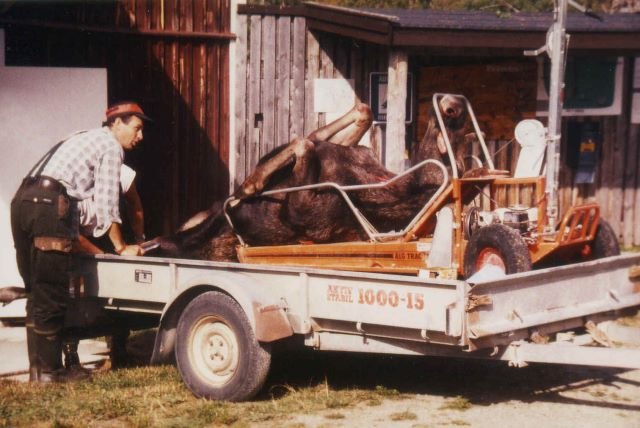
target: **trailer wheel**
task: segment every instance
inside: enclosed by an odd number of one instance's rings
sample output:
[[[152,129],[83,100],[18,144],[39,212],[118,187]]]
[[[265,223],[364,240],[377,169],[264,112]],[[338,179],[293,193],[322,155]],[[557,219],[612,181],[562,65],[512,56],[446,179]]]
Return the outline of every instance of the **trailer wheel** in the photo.
[[[609,223],[602,219],[600,219],[599,224],[596,230],[595,237],[586,253],[588,259],[595,259],[619,255],[620,251],[619,243],[616,235]]]
[[[464,259],[464,274],[466,279],[487,265],[495,265],[507,274],[528,271],[532,268],[531,257],[527,246],[517,230],[502,224],[492,224],[478,229],[471,237],[465,250]]]
[[[186,306],[178,322],[175,354],[178,368],[183,380],[187,386],[196,396],[217,400],[240,401],[253,397],[262,387],[269,371],[271,358],[270,345],[258,342],[246,316],[238,303],[228,295],[218,292],[207,292],[198,296]]]

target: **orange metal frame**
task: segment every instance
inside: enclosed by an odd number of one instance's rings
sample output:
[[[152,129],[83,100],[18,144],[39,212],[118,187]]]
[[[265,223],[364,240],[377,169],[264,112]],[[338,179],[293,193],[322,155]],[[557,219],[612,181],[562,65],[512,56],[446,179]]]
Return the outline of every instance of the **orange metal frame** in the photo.
[[[313,267],[370,272],[386,272],[408,274],[416,274],[427,266],[427,258],[430,248],[431,240],[421,240],[412,242],[356,242],[321,244],[309,244],[256,247],[238,246],[238,253],[239,260],[244,263]]]

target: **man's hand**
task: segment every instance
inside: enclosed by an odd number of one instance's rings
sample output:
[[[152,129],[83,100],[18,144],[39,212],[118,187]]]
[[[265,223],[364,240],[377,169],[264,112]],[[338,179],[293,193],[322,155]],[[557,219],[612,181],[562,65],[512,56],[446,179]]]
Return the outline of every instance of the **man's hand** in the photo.
[[[132,245],[125,245],[122,249],[118,249],[121,251],[117,251],[119,255],[124,256],[142,256],[144,253],[143,249],[139,246],[139,245],[136,244]]]
[[[144,254],[144,250],[140,246],[136,244],[132,245],[127,245],[124,240],[122,236],[120,228],[120,224],[116,223],[112,223],[109,232],[109,237],[112,242],[115,251],[118,255],[127,256],[139,256]]]

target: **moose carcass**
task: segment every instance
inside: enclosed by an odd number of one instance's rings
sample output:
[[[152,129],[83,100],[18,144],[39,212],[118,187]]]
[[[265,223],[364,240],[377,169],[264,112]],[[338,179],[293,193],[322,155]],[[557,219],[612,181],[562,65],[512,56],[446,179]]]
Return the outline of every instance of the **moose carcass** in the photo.
[[[368,184],[385,181],[395,175],[382,166],[370,149],[356,144],[373,122],[370,110],[365,104],[358,104],[346,115],[303,138],[299,138],[274,150],[261,159],[254,171],[234,193],[240,201],[227,211],[236,230],[248,245],[282,245],[304,242],[325,243],[364,240],[366,236],[339,194],[332,190],[306,190],[261,197],[261,191],[286,188],[324,182],[332,182],[342,185]],[[413,218],[443,181],[442,170],[431,165],[426,165],[412,174],[405,176],[385,187],[354,191],[349,197],[377,230],[399,230]],[[168,256],[189,257],[213,260],[236,260],[235,247],[238,242],[218,203],[204,213],[200,213],[176,234],[156,239],[161,253]],[[467,116],[465,101],[447,94],[438,104],[448,135],[460,164],[458,170],[464,168],[458,154],[462,153],[468,139],[466,130]],[[435,115],[431,111],[427,133],[412,154],[413,165],[427,158],[437,159],[446,165],[450,162],[441,142],[442,136]]]

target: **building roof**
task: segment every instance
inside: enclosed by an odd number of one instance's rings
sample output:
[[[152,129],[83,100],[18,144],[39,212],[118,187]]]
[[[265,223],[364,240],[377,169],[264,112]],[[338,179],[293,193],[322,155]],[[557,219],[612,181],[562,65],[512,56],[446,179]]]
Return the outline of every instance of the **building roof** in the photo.
[[[494,12],[484,11],[448,11],[421,9],[349,9],[357,15],[360,11],[372,16],[377,15],[381,19],[387,19],[396,26],[403,29],[417,29],[434,30],[438,29],[457,30],[508,31],[546,31],[552,23],[553,16],[551,12],[529,13],[515,13],[499,15]],[[572,32],[604,32],[608,33],[617,32],[627,33],[634,32],[640,36],[640,14],[596,14],[590,16],[577,12],[570,12],[567,19],[567,31]],[[347,14],[347,9],[342,12]]]
[[[290,7],[271,7],[248,5],[239,5],[239,13],[256,14],[294,15],[305,17],[310,29],[329,33],[391,47],[450,49],[489,49],[493,50],[536,49],[545,44],[547,31],[552,23],[552,13],[515,13],[499,15],[490,11],[444,11],[425,9],[392,9],[346,8],[317,3],[306,3],[302,6]],[[640,55],[640,14],[598,14],[597,19],[578,12],[570,12],[568,18],[567,29],[571,37],[572,50],[601,51]]]

